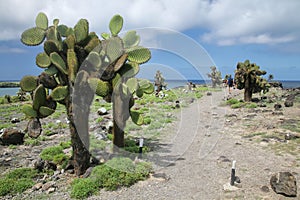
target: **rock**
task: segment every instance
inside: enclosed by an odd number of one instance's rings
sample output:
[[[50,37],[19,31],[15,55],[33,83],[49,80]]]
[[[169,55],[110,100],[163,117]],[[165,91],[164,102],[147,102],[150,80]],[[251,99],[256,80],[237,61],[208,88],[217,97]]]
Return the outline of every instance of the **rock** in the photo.
[[[177,99],[177,101],[175,101],[175,108],[180,108],[180,103]]]
[[[43,183],[39,183],[35,184],[32,188],[32,190],[36,191],[37,190],[41,189],[43,185]]]
[[[255,97],[256,98],[252,98],[251,100],[252,102],[256,102],[256,103],[260,102],[260,99]]]
[[[20,121],[20,119],[16,118],[12,118],[11,121],[11,123],[15,124],[13,123],[19,123]]]
[[[263,186],[259,189],[262,191],[266,193],[270,191],[268,186]]]
[[[10,144],[14,145],[23,144],[24,142],[24,133],[19,130],[10,128],[9,129],[5,129],[2,135],[1,136],[0,141],[1,141],[3,145],[10,145]]]
[[[276,111],[281,109],[282,107],[282,105],[277,103],[277,104],[274,105],[274,108]]]
[[[210,96],[213,94],[211,92],[206,92],[208,93],[205,95]]]
[[[239,189],[238,187],[230,185],[230,183],[227,183],[223,185],[223,190],[226,191],[235,191]]]
[[[54,187],[56,183],[53,181],[48,181],[50,182],[46,182],[42,187],[42,190],[45,191],[49,190],[49,189]]]
[[[285,134],[285,140],[291,140],[300,138],[300,136],[290,133],[286,133],[288,134]]]
[[[270,180],[270,184],[272,188],[277,194],[281,194],[288,197],[296,197],[297,195],[297,189],[296,180],[294,176],[289,172],[279,172],[279,173],[272,175],[271,179]]]
[[[55,192],[56,188],[54,187],[52,187],[48,189],[46,193],[49,194]]]
[[[98,115],[106,115],[107,113],[107,109],[103,107],[99,108],[97,111]]]
[[[35,119],[31,119],[28,123],[27,128],[28,135],[32,138],[38,138],[40,135],[42,131],[42,127],[40,122],[38,118],[33,118]]]
[[[283,112],[278,112],[274,111],[276,112],[272,112],[272,115],[284,115]]]
[[[284,102],[285,107],[292,107],[293,105],[293,101],[287,100]]]

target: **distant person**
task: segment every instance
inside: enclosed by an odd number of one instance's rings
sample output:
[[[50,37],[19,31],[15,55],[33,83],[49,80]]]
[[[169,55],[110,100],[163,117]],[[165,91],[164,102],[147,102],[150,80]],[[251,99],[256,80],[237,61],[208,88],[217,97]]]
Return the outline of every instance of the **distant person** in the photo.
[[[233,87],[234,83],[234,81],[231,75],[230,74],[227,80],[227,83],[229,91],[229,94],[231,94],[231,87]]]

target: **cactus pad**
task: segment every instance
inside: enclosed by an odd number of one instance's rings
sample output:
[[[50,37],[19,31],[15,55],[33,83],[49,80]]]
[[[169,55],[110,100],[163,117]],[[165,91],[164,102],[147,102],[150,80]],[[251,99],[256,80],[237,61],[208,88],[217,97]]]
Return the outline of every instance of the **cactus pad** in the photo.
[[[44,72],[45,73],[51,76],[57,74],[58,73],[58,69],[53,65],[52,65],[50,66],[48,67],[50,68],[45,69]]]
[[[68,27],[65,25],[59,25],[58,27],[57,25],[57,30],[62,37],[67,37],[67,33]]]
[[[74,49],[75,45],[75,40],[76,40],[74,35],[70,35],[65,39],[65,43],[67,44],[68,49]]]
[[[77,59],[76,54],[73,49],[68,49],[67,54],[67,58],[68,70],[69,80],[73,83],[75,82],[76,74],[78,70],[78,63]]]
[[[106,40],[110,38],[110,34],[108,33],[102,33],[101,36],[104,40]]]
[[[45,104],[46,100],[46,92],[44,87],[41,83],[35,90],[33,94],[33,109],[38,110],[39,110],[40,107]]]
[[[95,48],[101,44],[101,42],[98,38],[94,37],[95,38],[92,38],[84,48],[84,50],[88,53],[90,52]]]
[[[76,38],[76,42],[78,42],[78,43],[86,39],[89,33],[89,25],[87,20],[85,19],[80,19],[77,23],[74,28],[75,38]]]
[[[123,18],[119,15],[114,15],[109,24],[109,28],[111,32],[112,36],[117,36],[118,34],[121,30],[123,26]]]
[[[136,34],[136,31],[128,31],[123,38],[124,46],[124,48],[130,48],[138,45],[140,41],[140,36]]]
[[[28,117],[32,118],[36,118],[37,116],[37,111],[32,108],[32,105],[28,104],[24,104],[22,107],[22,112]]]
[[[57,52],[54,52],[50,54],[50,59],[52,63],[56,66],[58,70],[65,74],[69,74],[68,73],[65,62],[64,61],[61,57]]]
[[[96,95],[103,97],[107,96],[109,94],[110,90],[110,86],[108,82],[100,80],[101,79],[93,78],[89,78],[88,82],[89,82],[91,88],[95,91]]]
[[[47,54],[48,55],[49,55],[53,52],[58,52],[59,50],[55,41],[53,40],[48,40],[44,42],[44,50]]]
[[[45,106],[41,106],[39,109],[40,118],[41,117],[47,117],[55,112],[56,111],[52,109]]]
[[[131,94],[133,94],[136,90],[138,86],[138,82],[136,78],[131,78],[127,80],[126,84]]]
[[[128,60],[134,62],[139,63],[137,64],[142,64],[148,61],[151,57],[151,53],[149,49],[142,47],[134,47],[136,48],[132,48],[127,50],[128,56]]]
[[[45,31],[43,29],[36,27],[25,30],[22,34],[21,37],[21,39],[22,43],[29,46],[35,46],[40,44],[44,41],[45,37]]]
[[[37,81],[38,80],[37,77],[33,76],[25,76],[21,79],[20,84],[20,86],[23,91],[27,92],[31,92],[35,90],[38,84]]]
[[[148,94],[152,94],[154,91],[154,86],[150,81],[145,79],[140,79],[138,85],[139,83],[139,87],[144,93]]]
[[[49,56],[44,52],[40,53],[36,56],[36,65],[42,68],[46,68],[50,66],[51,62]]]
[[[130,114],[131,118],[134,123],[138,125],[142,125],[144,122],[143,116],[138,112],[136,111],[132,111],[131,109]]]
[[[143,96],[144,92],[142,89],[138,88],[136,91],[136,96],[140,98]]]
[[[118,71],[122,77],[129,77],[127,78],[133,77],[138,73],[140,69],[138,64],[133,62],[129,62],[125,64],[124,64],[120,70]]]
[[[101,66],[102,62],[98,53],[96,52],[90,52],[86,60],[94,69],[99,70]]]
[[[36,27],[40,28],[44,30],[46,30],[48,27],[48,19],[46,15],[44,13],[40,12],[37,16],[35,22],[36,23]]]
[[[68,90],[67,86],[60,86],[56,87],[51,93],[50,96],[51,96],[53,100],[58,101],[64,100],[67,97],[69,92],[68,91]]]
[[[114,71],[116,72],[124,65],[127,60],[128,55],[127,54],[123,54],[122,56],[118,58],[118,59],[114,65]]]
[[[123,44],[122,40],[118,37],[113,37],[107,40],[106,51],[108,57],[110,62],[111,63],[115,62],[123,53],[124,52],[123,48]]]

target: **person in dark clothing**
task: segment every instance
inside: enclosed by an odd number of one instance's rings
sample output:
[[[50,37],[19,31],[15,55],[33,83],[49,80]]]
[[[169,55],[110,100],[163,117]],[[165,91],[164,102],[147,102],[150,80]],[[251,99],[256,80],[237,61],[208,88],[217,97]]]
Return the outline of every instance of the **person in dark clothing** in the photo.
[[[235,86],[234,85],[234,81],[231,75],[230,74],[227,80],[227,84],[229,89],[229,95],[231,92],[231,87]]]

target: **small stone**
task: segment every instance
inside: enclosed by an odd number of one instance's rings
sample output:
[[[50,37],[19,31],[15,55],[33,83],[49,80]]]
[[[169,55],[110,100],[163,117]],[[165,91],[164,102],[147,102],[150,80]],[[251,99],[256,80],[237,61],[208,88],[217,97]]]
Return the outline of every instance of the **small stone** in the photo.
[[[20,119],[16,118],[12,118],[11,121],[11,123],[15,124],[13,123],[19,123],[20,121]]]
[[[293,105],[293,101],[289,100],[286,100],[284,103],[285,107],[292,107]]]
[[[49,190],[52,186],[53,188],[56,183],[53,181],[51,181],[46,183],[42,186],[42,190],[45,191]]]
[[[223,185],[223,190],[226,191],[235,191],[239,189],[238,187],[230,185],[230,183],[227,183]]]
[[[281,109],[282,107],[282,105],[277,103],[277,104],[274,105],[275,112],[276,111],[277,111]]]
[[[43,183],[39,183],[35,184],[32,188],[32,190],[36,191],[37,190],[41,189],[43,185]]]
[[[99,108],[97,112],[99,116],[100,115],[106,115],[107,113],[107,109],[103,107],[102,107],[100,108]]]
[[[266,193],[270,191],[268,186],[263,186],[259,189],[262,191]]]
[[[296,178],[289,172],[280,172],[276,174],[275,174],[271,177],[270,182],[272,188],[277,194],[281,194],[285,196],[292,197],[296,197],[297,195],[297,189]]]
[[[213,94],[211,92],[207,92],[206,94],[207,96],[211,96]]]
[[[46,193],[49,194],[55,192],[56,188],[54,187],[52,187],[48,189]]]

